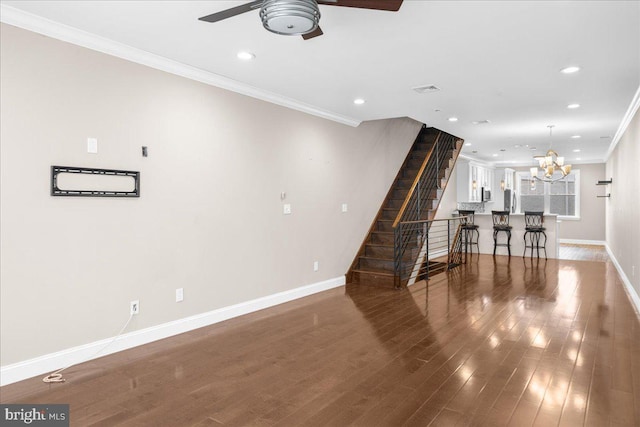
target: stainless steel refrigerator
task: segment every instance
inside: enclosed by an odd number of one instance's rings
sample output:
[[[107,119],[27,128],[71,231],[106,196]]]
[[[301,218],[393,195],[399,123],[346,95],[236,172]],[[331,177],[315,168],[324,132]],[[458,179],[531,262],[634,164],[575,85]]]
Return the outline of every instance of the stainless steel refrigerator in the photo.
[[[516,192],[510,189],[505,189],[504,192],[504,210],[506,211],[510,211],[511,213],[515,213],[516,209]]]

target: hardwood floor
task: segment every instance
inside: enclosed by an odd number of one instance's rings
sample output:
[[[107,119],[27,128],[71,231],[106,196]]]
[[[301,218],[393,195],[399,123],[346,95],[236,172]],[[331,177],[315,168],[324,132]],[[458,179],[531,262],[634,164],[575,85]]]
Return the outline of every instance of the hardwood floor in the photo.
[[[639,426],[640,416],[640,322],[611,263],[477,255],[460,268],[415,285],[405,291],[350,285],[73,367],[65,371],[66,384],[45,385],[38,377],[1,388],[1,403],[70,403],[72,425],[216,426],[221,425],[282,426],[402,426],[503,426]]]
[[[564,243],[559,245],[559,258],[566,260],[576,260],[591,261],[604,262],[609,261],[609,256],[604,246],[599,245],[570,244]]]

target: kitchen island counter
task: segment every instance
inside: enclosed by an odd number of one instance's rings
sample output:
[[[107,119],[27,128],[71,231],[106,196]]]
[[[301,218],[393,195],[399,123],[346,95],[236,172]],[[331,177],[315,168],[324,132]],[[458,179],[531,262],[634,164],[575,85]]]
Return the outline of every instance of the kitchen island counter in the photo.
[[[482,213],[479,212],[475,213],[475,223],[478,227],[479,236],[478,243],[478,247],[473,246],[474,253],[478,248],[480,253],[487,254],[493,254],[494,243],[493,236],[493,224],[491,211]],[[511,233],[511,255],[514,256],[522,257],[524,250],[524,240],[525,229],[524,214],[518,213],[511,213],[509,223],[512,228]],[[544,214],[544,225],[547,238],[546,246],[547,258],[558,258],[558,226],[557,215],[549,214],[551,215]],[[507,247],[498,246],[496,250],[496,255],[508,255]],[[498,243],[506,243],[506,233],[500,232],[498,236]],[[527,249],[527,257],[531,256],[530,249]],[[541,250],[540,256],[544,259],[544,251]],[[534,257],[536,257],[536,252],[534,249]],[[542,236],[541,243],[544,239]]]

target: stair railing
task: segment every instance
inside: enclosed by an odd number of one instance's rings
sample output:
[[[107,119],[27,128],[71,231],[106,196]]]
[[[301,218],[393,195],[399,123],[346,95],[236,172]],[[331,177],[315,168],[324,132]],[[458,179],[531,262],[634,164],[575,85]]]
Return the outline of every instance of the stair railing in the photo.
[[[410,274],[405,270],[407,266],[406,259],[415,259],[415,246],[425,239],[428,234],[430,225],[429,221],[429,212],[438,206],[432,206],[431,200],[438,198],[442,185],[441,181],[444,176],[451,152],[457,148],[458,138],[440,131],[433,146],[423,162],[415,179],[393,223],[394,235],[394,278],[395,286],[399,288],[405,283]],[[421,223],[421,226],[411,225]]]
[[[432,275],[455,267],[466,262],[463,252],[464,244],[461,226],[465,217],[456,217],[447,219],[409,221],[398,223],[397,232],[404,245],[404,255],[398,259],[398,267],[394,276],[395,286],[399,288],[405,284],[410,285],[420,280],[426,280]]]

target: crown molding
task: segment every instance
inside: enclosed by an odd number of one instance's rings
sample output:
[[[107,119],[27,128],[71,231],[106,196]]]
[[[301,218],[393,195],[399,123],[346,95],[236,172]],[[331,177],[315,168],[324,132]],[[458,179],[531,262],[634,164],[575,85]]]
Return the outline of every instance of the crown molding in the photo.
[[[640,86],[639,86],[624,116],[621,122],[606,154],[603,160],[606,163],[610,157],[620,140],[626,131],[630,123],[634,117],[636,113],[640,107]]]
[[[286,97],[225,77],[171,60],[109,39],[32,14],[4,4],[0,4],[0,22],[14,26],[119,58],[206,84],[224,89],[264,101],[326,119],[357,128],[361,121],[353,118],[341,115]]]

